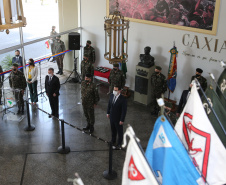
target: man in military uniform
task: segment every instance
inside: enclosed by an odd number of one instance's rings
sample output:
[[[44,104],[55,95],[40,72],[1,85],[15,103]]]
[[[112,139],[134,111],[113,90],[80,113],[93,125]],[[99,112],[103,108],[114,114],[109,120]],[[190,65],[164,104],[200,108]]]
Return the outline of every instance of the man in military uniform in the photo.
[[[84,48],[84,55],[87,55],[89,59],[89,62],[91,62],[91,64],[94,64],[96,59],[95,55],[95,51],[93,47],[91,45],[91,41],[89,40],[87,40],[86,46]]]
[[[195,81],[195,78],[198,80],[203,90],[205,91],[207,87],[207,82],[206,78],[205,78],[202,76],[203,70],[199,68],[197,68],[196,71],[196,75],[192,76],[191,81],[191,83],[194,79]],[[200,89],[198,91],[200,96],[201,94],[202,96],[202,93]]]
[[[82,129],[85,131],[89,130],[91,134],[92,132],[93,134],[94,128],[95,119],[94,112],[94,105],[98,105],[97,104],[99,100],[99,96],[98,91],[96,86],[92,81],[92,75],[90,74],[86,74],[85,79],[81,84],[81,96],[84,114],[87,120],[87,126],[84,128]]]
[[[167,89],[167,83],[166,78],[161,72],[162,68],[160,66],[156,66],[155,71],[152,75],[151,78],[151,114],[153,115],[157,115],[159,111],[159,107],[157,103],[157,99],[161,98],[161,95],[164,94]]]
[[[66,50],[64,42],[61,40],[60,41],[61,36],[58,35],[56,38],[56,42],[54,44],[54,48],[55,54],[60,53]],[[64,54],[56,56],[56,59],[59,71],[55,74],[58,74],[62,75],[63,73],[63,64]]]
[[[0,78],[0,105],[2,105],[1,99],[2,97],[2,90],[4,78],[4,75],[1,75]],[[0,74],[4,72],[3,71],[1,65],[0,66]]]
[[[109,85],[110,83],[109,93],[112,93],[113,91],[114,86],[118,86],[122,87],[122,89],[124,88],[125,84],[125,77],[122,71],[120,70],[119,69],[119,64],[113,64],[113,70],[111,70],[109,78]]]
[[[24,92],[26,88],[27,84],[26,85],[26,80],[24,74],[20,71],[18,69],[18,64],[15,63],[14,62],[12,71],[9,76],[9,81],[10,87],[14,89],[15,90],[14,92],[15,98],[17,102],[18,107],[18,111],[17,114],[21,114],[20,113],[24,114],[24,100],[23,98]]]
[[[87,74],[91,74],[93,77],[94,73],[94,68],[92,64],[93,63],[90,63],[87,55],[84,55],[83,60],[81,63],[81,71],[82,81],[86,80],[85,79],[85,75]]]
[[[52,55],[54,55],[55,54],[54,45],[56,41],[56,37],[52,37],[54,38],[50,38],[51,48]],[[50,36],[53,36],[59,34],[55,31],[56,27],[54,26],[52,26],[52,31],[50,32]],[[53,57],[52,61],[55,61],[55,57]]]

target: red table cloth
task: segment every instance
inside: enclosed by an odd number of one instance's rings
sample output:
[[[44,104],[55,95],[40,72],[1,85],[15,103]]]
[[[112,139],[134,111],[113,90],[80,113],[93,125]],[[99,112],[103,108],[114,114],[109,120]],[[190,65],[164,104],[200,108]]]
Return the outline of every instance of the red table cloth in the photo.
[[[108,69],[109,69],[109,71],[104,73],[94,70],[94,76],[97,76],[108,79],[108,83],[109,82],[109,78],[111,69],[106,67],[102,67]]]

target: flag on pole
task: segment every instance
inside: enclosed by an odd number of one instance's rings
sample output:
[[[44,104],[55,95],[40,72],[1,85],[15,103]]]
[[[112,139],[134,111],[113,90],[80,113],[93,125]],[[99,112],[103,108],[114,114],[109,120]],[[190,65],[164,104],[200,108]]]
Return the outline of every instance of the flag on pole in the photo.
[[[217,83],[218,83],[218,84],[220,88],[221,89],[217,88],[216,91],[224,107],[226,107],[226,101],[224,97],[226,97],[226,69],[224,69],[224,70],[220,76]]]
[[[135,135],[133,130],[132,127],[128,127],[124,135],[124,144],[126,141],[126,136],[127,134],[130,138],[129,145],[128,143],[127,149],[126,156],[123,169],[122,180],[122,185],[159,185],[159,184],[145,157],[143,152],[138,145],[137,138],[135,138]]]
[[[178,52],[176,47],[175,46],[169,51],[171,54],[169,66],[168,73],[167,84],[168,88],[171,92],[175,92],[174,91],[176,87],[176,83],[177,71],[177,58],[176,60]]]
[[[197,89],[196,85],[192,86],[191,94],[181,115],[179,119],[176,124],[175,129],[185,146],[191,156],[196,163],[198,167],[207,181],[211,185],[221,185],[226,183],[226,167],[225,163],[226,155],[226,150],[223,145],[210,122],[206,114],[204,109],[199,95]]]
[[[211,106],[215,111],[221,123],[225,130],[226,130],[226,110],[221,103],[220,99],[219,98],[211,85],[210,85],[205,92],[206,95]],[[212,111],[209,106],[204,96],[202,99],[203,106],[210,121],[214,129],[224,146],[226,149],[226,136]]]
[[[183,145],[170,124],[167,119],[163,115],[157,119],[151,136],[146,151],[146,158],[156,174],[158,179],[162,185],[190,185],[205,184],[201,176],[195,167],[192,161]]]
[[[121,64],[120,62],[120,65],[121,69],[125,76],[126,79],[127,67],[125,60],[124,62],[123,60]],[[126,43],[128,42],[124,39],[126,38],[123,38],[123,42]],[[125,58],[125,55],[123,54],[123,58]],[[124,54],[124,46],[123,48],[123,52]]]

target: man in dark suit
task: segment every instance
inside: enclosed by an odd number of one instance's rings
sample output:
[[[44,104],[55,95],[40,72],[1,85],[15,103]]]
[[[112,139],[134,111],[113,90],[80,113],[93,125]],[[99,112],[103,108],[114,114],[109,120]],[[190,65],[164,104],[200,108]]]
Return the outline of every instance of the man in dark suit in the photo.
[[[21,51],[17,50],[15,52],[15,57],[12,58],[12,64],[17,63],[19,67],[22,66],[23,66],[23,61],[21,55],[20,57],[20,52]],[[20,70],[23,74],[23,68],[19,69],[19,72]]]
[[[49,118],[51,118],[53,116],[58,117],[59,117],[59,98],[60,82],[58,77],[54,75],[54,70],[53,68],[49,68],[48,71],[48,75],[46,77],[45,81],[45,85],[46,93],[49,98],[50,105],[52,112],[52,116],[50,115]]]
[[[107,110],[107,116],[110,120],[111,128],[112,138],[111,142],[113,143],[113,149],[117,149],[120,150],[121,148],[123,137],[123,125],[125,118],[127,110],[127,101],[124,96],[121,95],[121,87],[115,86],[113,90],[113,94],[110,95],[110,97]],[[118,141],[116,146],[116,139],[118,133]]]

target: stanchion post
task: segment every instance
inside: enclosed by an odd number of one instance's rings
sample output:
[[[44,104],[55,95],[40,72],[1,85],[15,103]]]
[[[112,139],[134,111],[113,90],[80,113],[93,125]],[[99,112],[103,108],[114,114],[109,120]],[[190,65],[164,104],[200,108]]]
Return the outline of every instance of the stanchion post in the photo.
[[[30,123],[30,116],[29,105],[28,101],[26,101],[26,105],[27,115],[28,126],[27,126],[23,129],[26,131],[32,131],[36,128],[35,127],[34,125]]]
[[[68,154],[70,151],[70,147],[66,146],[65,145],[65,133],[64,124],[64,120],[60,120],[61,122],[61,130],[62,142],[62,146],[58,147],[58,153],[63,154]]]
[[[112,146],[112,142],[110,142],[109,145],[109,169],[103,172],[103,176],[104,178],[109,180],[113,180],[117,178],[117,172],[113,170],[112,169],[112,153],[113,155]]]

